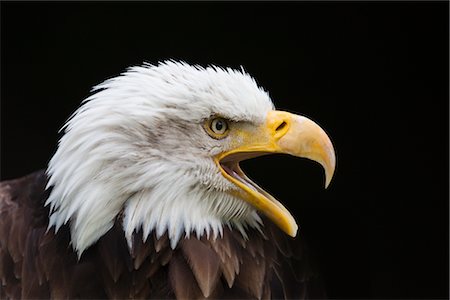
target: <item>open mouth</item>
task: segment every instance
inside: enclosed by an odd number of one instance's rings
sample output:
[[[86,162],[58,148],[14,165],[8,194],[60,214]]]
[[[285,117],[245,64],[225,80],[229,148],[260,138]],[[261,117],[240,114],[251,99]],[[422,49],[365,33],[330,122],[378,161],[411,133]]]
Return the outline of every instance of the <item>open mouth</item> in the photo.
[[[249,188],[258,193],[267,197],[274,198],[250,179],[245,174],[240,167],[239,163],[244,160],[262,156],[270,153],[251,152],[253,153],[245,153],[244,155],[241,153],[227,156],[220,160],[219,164],[222,170],[229,176],[228,180],[232,179],[235,184],[238,183],[244,185]]]
[[[271,195],[255,183],[249,178],[246,175],[239,166],[239,162],[249,159],[273,153],[267,152],[261,152],[242,152],[230,154],[222,158],[217,162],[223,176],[240,188],[242,197],[253,206],[265,214],[270,218],[279,218],[278,214],[273,216],[269,215],[273,212],[280,211],[294,219],[283,205]],[[295,225],[295,232],[297,229]]]
[[[239,165],[239,162],[229,162],[227,163],[222,163],[220,164],[224,171],[231,177],[235,180],[245,185],[255,191],[261,194],[267,194],[267,193],[247,177],[243,172]]]

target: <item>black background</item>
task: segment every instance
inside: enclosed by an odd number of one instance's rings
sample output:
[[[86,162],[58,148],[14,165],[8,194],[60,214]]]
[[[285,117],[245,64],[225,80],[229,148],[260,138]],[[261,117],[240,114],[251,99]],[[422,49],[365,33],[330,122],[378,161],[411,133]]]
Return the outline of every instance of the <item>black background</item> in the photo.
[[[448,2],[350,3],[331,2],[247,3],[11,3],[1,2],[1,179],[14,178],[44,167],[53,153],[59,136],[57,131],[94,85],[123,71],[126,67],[147,61],[153,63],[170,58],[203,65],[212,64],[237,68],[242,65],[270,94],[278,108],[303,114],[318,122],[331,136],[337,152],[337,170],[330,188],[324,191],[322,170],[313,162],[281,156],[265,157],[243,163],[249,175],[288,206],[301,226],[301,238],[306,239],[315,252],[331,298],[448,298],[448,56]]]

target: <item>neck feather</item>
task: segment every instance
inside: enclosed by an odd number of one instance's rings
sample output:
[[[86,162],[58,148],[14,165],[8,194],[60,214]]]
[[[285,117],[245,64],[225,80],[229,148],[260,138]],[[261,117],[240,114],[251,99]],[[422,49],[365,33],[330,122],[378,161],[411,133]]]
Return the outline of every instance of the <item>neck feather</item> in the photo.
[[[222,235],[224,226],[236,229],[246,238],[246,231],[247,227],[260,229],[261,220],[257,213],[248,203],[225,192],[207,188],[201,185],[195,184],[195,180],[185,172],[178,169],[165,166],[165,172],[156,176],[157,180],[151,180],[152,184],[135,192],[131,190],[132,179],[118,181],[93,179],[78,186],[77,193],[70,193],[64,197],[57,197],[64,195],[59,185],[55,186],[47,203],[51,205],[52,210],[50,218],[49,227],[55,226],[57,231],[64,223],[70,222],[72,244],[79,255],[86,249],[104,235],[114,224],[119,215],[123,215],[122,226],[130,248],[132,247],[133,234],[142,230],[144,242],[152,231],[159,237],[166,233],[170,240],[171,247],[175,248],[180,238],[189,236],[193,234],[198,237],[205,235],[209,238],[214,239]]]

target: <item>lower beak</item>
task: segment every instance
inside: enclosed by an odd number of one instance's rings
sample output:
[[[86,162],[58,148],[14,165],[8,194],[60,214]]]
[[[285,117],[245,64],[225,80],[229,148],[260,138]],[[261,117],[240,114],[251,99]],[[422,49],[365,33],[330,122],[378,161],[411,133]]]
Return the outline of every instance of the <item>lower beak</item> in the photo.
[[[258,127],[237,130],[232,140],[233,149],[219,154],[216,158],[216,162],[224,176],[239,188],[235,194],[264,214],[281,229],[292,237],[296,235],[298,227],[293,217],[281,203],[250,180],[239,167],[239,162],[246,159],[272,153],[283,153],[310,159],[321,164],[325,171],[325,188],[329,185],[335,170],[335,153],[331,142],[325,131],[312,121],[305,117],[281,111],[270,111],[267,115],[265,123]]]

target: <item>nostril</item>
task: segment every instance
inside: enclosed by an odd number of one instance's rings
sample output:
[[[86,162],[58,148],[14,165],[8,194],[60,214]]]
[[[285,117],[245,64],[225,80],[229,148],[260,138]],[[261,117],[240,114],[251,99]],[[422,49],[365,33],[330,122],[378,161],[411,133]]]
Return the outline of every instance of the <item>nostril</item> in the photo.
[[[286,127],[287,123],[284,121],[279,125],[278,126],[275,130],[276,132],[281,130]]]

